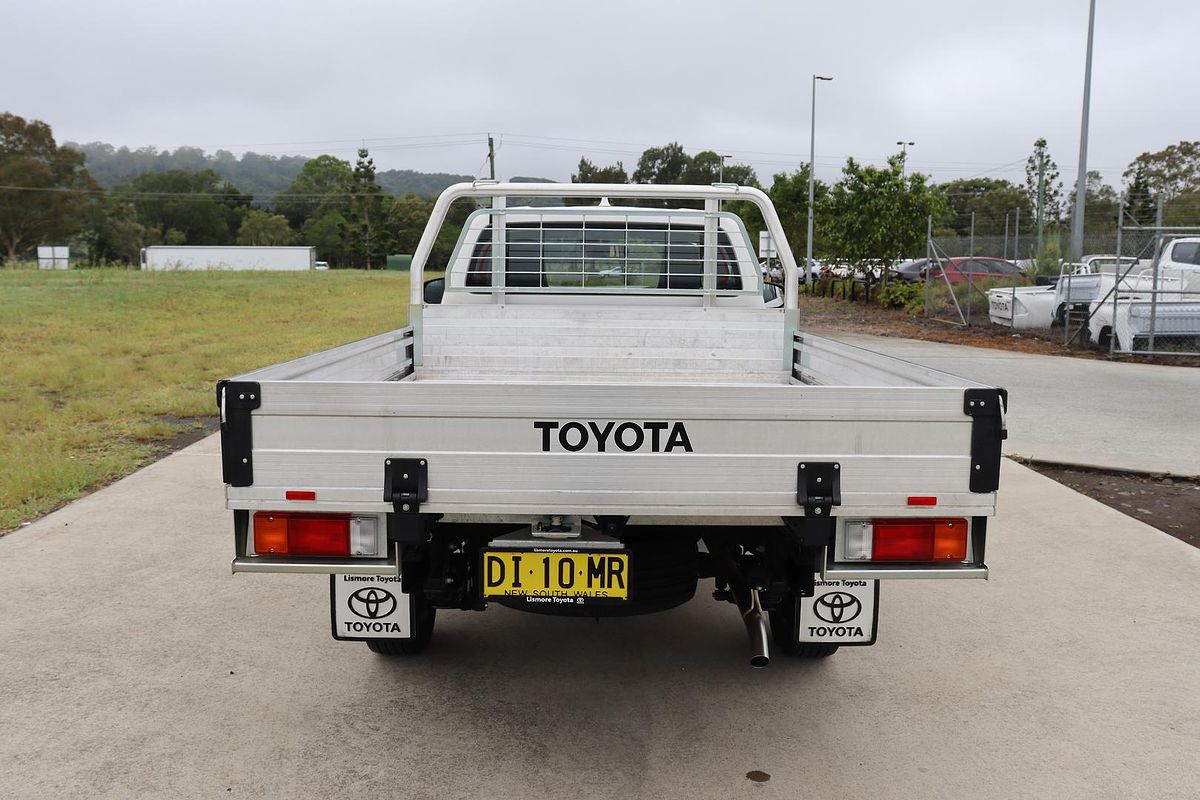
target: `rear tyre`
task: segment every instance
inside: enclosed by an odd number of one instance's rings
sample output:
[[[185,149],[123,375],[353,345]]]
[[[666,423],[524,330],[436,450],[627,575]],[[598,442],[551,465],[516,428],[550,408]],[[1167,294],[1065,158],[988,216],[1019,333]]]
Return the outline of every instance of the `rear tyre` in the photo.
[[[415,625],[412,637],[407,639],[391,639],[383,638],[367,640],[367,646],[372,652],[387,656],[414,656],[424,651],[431,641],[436,615],[436,608],[429,604],[423,593],[417,592],[412,595],[410,599],[414,606]]]
[[[788,594],[782,600],[778,608],[769,611],[772,638],[776,648],[782,653],[792,657],[808,659],[826,658],[837,652],[840,645],[799,642],[797,620],[799,612],[799,598],[793,594]]]

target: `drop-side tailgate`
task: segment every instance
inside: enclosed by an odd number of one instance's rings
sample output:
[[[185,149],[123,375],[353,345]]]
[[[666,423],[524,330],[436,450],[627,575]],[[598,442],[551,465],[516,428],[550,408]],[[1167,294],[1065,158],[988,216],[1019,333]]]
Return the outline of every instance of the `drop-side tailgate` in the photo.
[[[841,514],[879,515],[907,509],[909,496],[937,496],[938,514],[970,516],[993,514],[999,462],[1000,390],[943,386],[875,387],[756,385],[265,381],[227,383],[222,440],[230,509],[391,511],[384,497],[384,460],[417,457],[428,462],[428,500],[420,505],[422,513],[524,515],[554,513],[711,517],[776,517],[797,515],[797,468],[804,461],[835,461],[841,465]],[[315,492],[314,500],[287,500],[288,491]],[[228,401],[232,393],[256,398],[244,408]]]

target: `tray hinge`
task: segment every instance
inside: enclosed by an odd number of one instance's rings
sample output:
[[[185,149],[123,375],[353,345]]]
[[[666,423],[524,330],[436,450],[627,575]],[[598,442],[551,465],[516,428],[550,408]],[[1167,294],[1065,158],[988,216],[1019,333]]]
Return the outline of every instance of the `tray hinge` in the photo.
[[[220,429],[223,482],[236,487],[252,486],[253,482],[252,439],[252,411],[261,407],[261,387],[258,382],[221,380],[217,383],[216,396],[220,419]]]
[[[427,501],[427,458],[387,458],[384,465],[384,500],[392,505],[393,511],[388,514],[388,538],[403,543],[417,543],[423,538],[424,521],[420,513],[421,504]]]
[[[1001,456],[1001,443],[1007,436],[1005,417],[1007,409],[1008,394],[1005,389],[995,388],[965,389],[963,410],[972,420],[970,459],[970,471],[969,490],[974,493],[992,492],[998,490]]]
[[[797,465],[797,503],[804,508],[804,517],[784,518],[784,522],[791,529],[802,552],[807,551],[815,557],[821,548],[832,547],[836,530],[835,521],[832,512],[833,507],[841,505],[840,472],[840,463],[804,461]],[[807,585],[806,589],[811,595],[811,587]]]
[[[841,505],[840,474],[840,464],[836,462],[816,462],[807,461],[798,463],[797,472],[797,503],[804,507],[806,516],[821,518],[827,518],[831,515],[832,507]]]

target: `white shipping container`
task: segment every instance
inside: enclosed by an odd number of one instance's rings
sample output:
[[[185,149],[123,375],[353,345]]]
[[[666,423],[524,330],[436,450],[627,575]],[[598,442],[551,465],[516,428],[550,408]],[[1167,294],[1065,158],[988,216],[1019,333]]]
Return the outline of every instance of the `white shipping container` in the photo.
[[[315,248],[298,246],[151,246],[141,250],[141,270],[241,270],[260,271],[265,270],[294,271],[315,269]]]

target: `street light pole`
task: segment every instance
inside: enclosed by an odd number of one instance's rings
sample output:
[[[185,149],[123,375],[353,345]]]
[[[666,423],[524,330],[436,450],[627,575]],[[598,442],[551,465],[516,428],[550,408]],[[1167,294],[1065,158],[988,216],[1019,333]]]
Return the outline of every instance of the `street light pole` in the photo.
[[[902,147],[902,179],[904,178],[906,165],[906,155],[907,147],[915,145],[915,142],[909,141],[908,142],[902,141],[897,141],[896,144]]]
[[[812,275],[811,267],[813,255],[814,206],[814,197],[815,187],[814,183],[815,165],[815,88],[817,80],[826,81],[831,81],[832,77],[819,76],[813,73],[811,93],[812,101],[810,120],[810,154],[808,184],[806,255],[804,267],[805,283],[811,285]]]
[[[723,177],[723,173],[726,159],[732,157],[731,155],[723,154],[719,156],[720,161],[719,174],[719,183],[724,183]]]
[[[1095,8],[1095,0],[1090,1],[1087,40],[1081,128],[1075,209],[1072,222],[1071,253],[1072,258],[1077,261],[1081,259],[1083,254],[1084,224],[1087,180],[1087,154],[1093,43]]]

